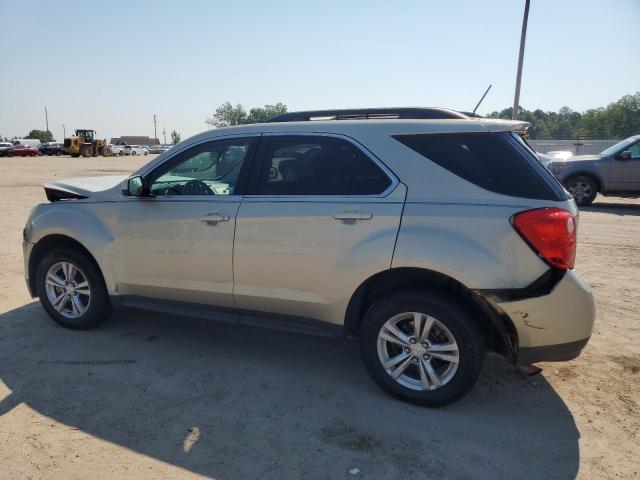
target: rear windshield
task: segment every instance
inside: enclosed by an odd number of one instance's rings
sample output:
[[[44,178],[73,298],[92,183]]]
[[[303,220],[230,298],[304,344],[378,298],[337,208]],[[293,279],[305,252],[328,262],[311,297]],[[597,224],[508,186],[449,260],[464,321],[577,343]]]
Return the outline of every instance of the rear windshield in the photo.
[[[517,197],[559,201],[567,198],[565,191],[528,148],[508,132],[494,133],[415,134],[409,135],[395,135],[393,138],[430,160],[460,177],[480,187],[493,192]]]

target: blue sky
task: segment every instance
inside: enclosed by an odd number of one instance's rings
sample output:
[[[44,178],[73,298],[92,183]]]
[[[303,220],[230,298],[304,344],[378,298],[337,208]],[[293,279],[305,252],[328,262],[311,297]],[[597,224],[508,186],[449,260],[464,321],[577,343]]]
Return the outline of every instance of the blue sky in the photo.
[[[374,106],[442,106],[471,110],[488,84],[494,87],[479,110],[480,114],[512,105],[524,0],[440,1],[236,1],[18,1],[0,0],[3,17],[0,39],[4,60],[0,77],[0,136],[24,135],[32,128],[44,129],[44,106],[48,106],[50,130],[61,140],[63,128],[95,128],[100,136],[153,135],[153,113],[157,114],[160,139],[162,129],[179,131],[184,138],[207,128],[203,120],[226,100],[249,107],[282,101],[290,110]],[[640,0],[532,0],[520,103],[527,108],[556,110],[565,105],[577,110],[603,106],[626,94],[640,90]]]

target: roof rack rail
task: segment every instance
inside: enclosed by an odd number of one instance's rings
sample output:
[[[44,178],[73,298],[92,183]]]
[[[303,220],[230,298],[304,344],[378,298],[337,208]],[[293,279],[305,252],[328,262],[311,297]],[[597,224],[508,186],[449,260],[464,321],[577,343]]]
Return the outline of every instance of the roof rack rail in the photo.
[[[289,122],[323,120],[346,120],[369,119],[470,119],[469,115],[453,110],[442,108],[432,108],[402,107],[400,108],[375,108],[353,109],[323,110],[292,112],[285,113],[272,118],[268,122]]]

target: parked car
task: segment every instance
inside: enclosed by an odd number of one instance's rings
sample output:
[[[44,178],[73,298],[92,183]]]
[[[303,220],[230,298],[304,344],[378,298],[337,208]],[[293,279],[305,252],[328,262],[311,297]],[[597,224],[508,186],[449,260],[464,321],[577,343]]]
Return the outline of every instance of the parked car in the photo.
[[[554,159],[565,160],[575,155],[574,154],[574,153],[570,151],[564,151],[560,150],[558,151],[550,151],[546,153],[547,156]]]
[[[26,145],[18,144],[20,145],[15,145],[7,150],[6,154],[9,156],[35,156],[40,155],[40,151],[37,147]]]
[[[268,123],[220,128],[190,138],[128,177],[104,177],[58,181],[44,186],[49,203],[34,208],[24,230],[25,275],[30,292],[58,324],[75,329],[91,329],[107,319],[115,306],[126,306],[307,333],[358,336],[364,365],[379,386],[394,396],[426,406],[441,406],[462,398],[475,384],[487,350],[498,352],[517,364],[571,359],[578,355],[591,335],[595,315],[593,295],[574,270],[578,208],[573,200],[517,134],[529,125],[524,122],[474,119],[447,109],[377,109],[287,113]]]
[[[115,156],[116,155],[122,156],[125,155],[125,146],[123,145],[117,145],[109,144],[109,147],[111,151],[111,154]]]
[[[30,139],[14,138],[11,140],[14,145],[22,145],[27,146],[38,147],[41,143],[41,141],[37,139]]]
[[[174,145],[172,144],[165,144],[161,145],[161,152],[159,153],[163,153],[171,149]]]
[[[62,155],[64,154],[61,149],[64,144],[57,142],[48,142],[39,145],[38,148],[41,154],[52,155]]]
[[[154,145],[148,146],[148,153],[153,154],[158,154],[162,153],[162,147],[160,144],[156,144]]]
[[[0,157],[5,156],[8,152],[9,149],[13,148],[14,145],[12,143],[6,142],[0,142]]]
[[[579,206],[586,206],[592,203],[598,193],[608,196],[640,197],[640,135],[635,135],[619,142],[596,155],[576,155],[563,160],[555,159],[549,164],[549,169],[563,184],[573,196]]]
[[[124,148],[124,154],[127,155],[133,155],[131,156],[140,155],[148,155],[149,152],[146,146],[134,145],[126,145]]]

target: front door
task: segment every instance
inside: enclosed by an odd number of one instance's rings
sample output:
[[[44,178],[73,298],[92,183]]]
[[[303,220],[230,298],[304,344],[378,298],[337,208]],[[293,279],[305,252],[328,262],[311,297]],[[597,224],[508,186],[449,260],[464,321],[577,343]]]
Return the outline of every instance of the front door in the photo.
[[[127,198],[118,214],[115,253],[115,264],[118,293],[155,299],[200,303],[234,308],[232,257],[236,217],[242,197],[241,188],[257,139],[242,137],[205,142],[183,151],[159,166],[143,179],[152,196],[140,198]]]
[[[611,189],[616,191],[635,192],[640,191],[640,141],[623,149],[624,152],[630,152],[631,158],[627,160],[620,160],[614,156],[611,160],[612,164],[611,171]]]
[[[249,323],[260,322],[260,317],[251,312],[272,312],[282,319],[281,314],[290,316],[289,320],[313,319],[338,324],[342,322],[348,301],[359,284],[374,273],[390,268],[394,244],[399,226],[406,190],[384,166],[348,139],[337,136],[307,135],[265,135],[260,148],[250,186],[238,213],[234,252],[235,298],[241,314],[240,320]]]

